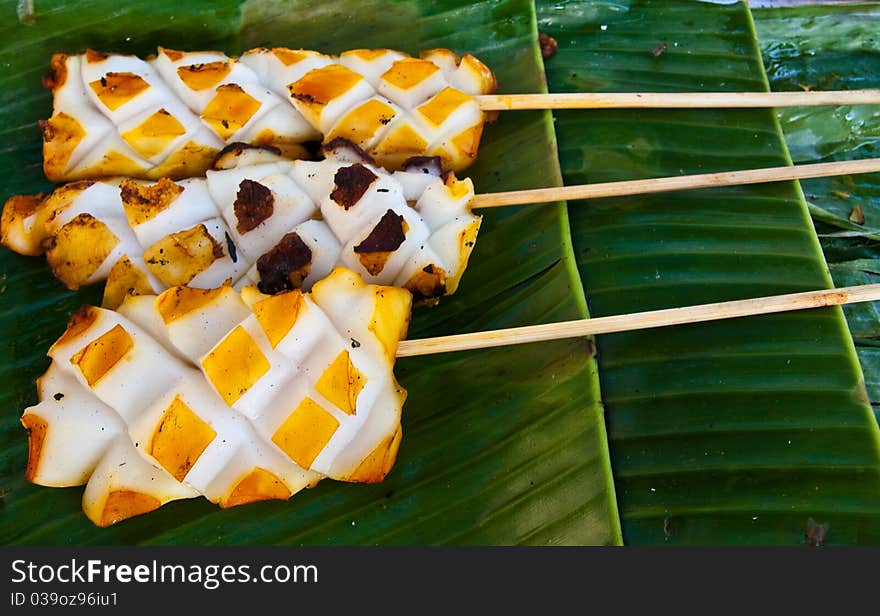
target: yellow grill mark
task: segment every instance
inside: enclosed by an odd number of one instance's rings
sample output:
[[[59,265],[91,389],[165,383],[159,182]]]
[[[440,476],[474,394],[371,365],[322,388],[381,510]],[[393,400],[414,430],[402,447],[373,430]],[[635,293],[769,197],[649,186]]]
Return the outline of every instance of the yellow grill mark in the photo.
[[[94,165],[88,169],[80,170],[76,173],[76,177],[89,177],[119,175],[120,176],[138,176],[142,174],[144,167],[124,154],[114,150],[110,150]]]
[[[402,90],[408,90],[416,86],[440,71],[440,69],[431,61],[413,58],[405,58],[394,63],[389,70],[382,75],[381,79],[386,82]]]
[[[114,265],[109,274],[105,286],[102,303],[102,307],[114,310],[120,306],[128,296],[139,295],[148,295],[154,292],[143,272],[132,264],[128,257],[123,257]]]
[[[377,483],[383,480],[394,464],[402,437],[402,429],[399,425],[394,434],[387,437],[363,460],[347,480],[354,482]]]
[[[37,474],[38,470],[43,446],[48,429],[48,424],[46,420],[39,416],[32,413],[26,413],[20,420],[22,425],[28,432],[28,457],[25,476],[28,481],[33,481]]]
[[[184,191],[183,187],[166,178],[162,178],[155,185],[145,185],[132,180],[124,180],[120,185],[120,191],[123,207],[129,224],[134,227],[150,220],[169,207],[174,200]]]
[[[216,436],[216,432],[184,403],[178,394],[174,399],[164,413],[158,424],[146,452],[158,461],[174,478],[181,482],[204,451]]]
[[[336,64],[332,64],[325,67],[314,69],[305,74],[301,79],[288,86],[291,95],[297,104],[310,110],[313,114],[320,115],[323,107],[352,89],[363,79],[360,75],[343,66]]]
[[[108,331],[84,347],[70,358],[70,362],[77,366],[90,387],[94,387],[97,382],[102,378],[133,348],[134,343],[130,335],[121,325],[117,324]]]
[[[158,509],[162,504],[156,497],[132,490],[122,489],[109,492],[101,514],[100,520],[95,523],[102,527],[106,527],[126,519]]]
[[[380,251],[382,252],[358,253],[357,256],[361,264],[367,272],[374,276],[375,276],[381,273],[388,261],[394,253],[391,251]]]
[[[276,499],[285,500],[291,496],[291,492],[283,482],[272,473],[260,467],[256,467],[238,482],[226,498],[221,501],[221,507],[226,508],[259,501]]]
[[[181,148],[176,149],[161,165],[150,172],[149,176],[155,178],[168,177],[172,179],[190,177],[203,174],[210,167],[218,153],[216,148],[189,141]]]
[[[459,237],[459,253],[465,255],[469,255],[472,250],[475,243],[480,226],[481,220],[477,220],[473,222],[460,232]]]
[[[393,364],[399,341],[406,337],[410,318],[412,297],[410,293],[403,289],[392,287],[380,287],[375,292],[375,305],[369,327],[382,344],[388,361]],[[438,268],[441,278],[445,279],[443,272]]]
[[[83,306],[72,316],[68,322],[66,330],[62,335],[52,346],[52,348],[70,343],[79,337],[93,325],[99,316],[99,310],[91,306]]]
[[[210,267],[214,261],[223,257],[223,249],[208,232],[204,224],[199,224],[192,228],[169,235],[150,246],[144,253],[145,264],[161,281],[169,286],[186,285],[196,276]]]
[[[248,332],[242,326],[236,326],[201,362],[202,368],[209,379],[228,405],[232,405],[252,387],[270,368],[270,364]]]
[[[303,307],[304,301],[302,294],[298,289],[288,292],[269,297],[256,303],[253,307],[253,311],[257,320],[270,342],[273,349],[284,338],[296,322]]]
[[[234,84],[225,84],[217,88],[217,94],[205,108],[200,116],[212,127],[222,139],[227,140],[245,125],[261,106],[260,102],[249,95],[239,86]]]
[[[145,157],[150,158],[164,151],[177,138],[186,133],[184,126],[173,116],[164,109],[160,109],[138,126],[122,134],[122,138],[140,154]]]
[[[309,469],[314,460],[327,444],[339,426],[339,422],[329,413],[307,396],[288,417],[271,438],[274,443],[302,468]]]
[[[426,120],[439,127],[454,112],[463,105],[472,100],[471,97],[460,91],[450,87],[446,87],[434,97],[416,109]]]
[[[372,61],[382,57],[388,53],[388,49],[356,49],[347,51],[341,54],[342,57],[349,55],[355,56],[366,61]]]
[[[293,50],[286,48],[274,48],[270,51],[286,66],[289,66],[305,59],[310,56],[306,52]]]
[[[215,86],[225,77],[230,73],[231,69],[230,62],[222,60],[201,64],[197,64],[179,67],[177,73],[180,79],[190,88],[197,91],[207,89]]]
[[[199,289],[182,286],[178,286],[162,292],[156,299],[156,310],[162,317],[165,324],[169,324],[176,320],[186,317],[191,313],[204,307],[218,300],[220,296],[229,291],[229,287],[224,286],[216,289]]]
[[[325,138],[328,142],[337,137],[342,137],[358,144],[368,144],[382,127],[388,124],[397,116],[397,112],[390,106],[376,99],[371,99],[352,110],[341,118]]]
[[[76,119],[61,111],[40,124],[43,135],[43,144],[44,172],[51,181],[60,181],[64,179],[70,157],[75,149],[86,135],[85,131]]]
[[[126,72],[110,72],[103,77],[90,83],[90,87],[102,103],[111,111],[115,110],[139,95],[151,86],[144,79],[134,73]]]
[[[159,51],[165,55],[173,62],[175,62],[183,58],[186,54],[183,52],[166,48],[159,47]]]
[[[50,239],[46,257],[54,275],[69,288],[74,290],[86,283],[105,261],[120,241],[105,224],[88,214],[79,214],[59,230],[55,237]]]
[[[469,158],[475,158],[477,154],[483,126],[482,124],[478,124],[452,137],[452,142],[460,151],[463,155]]]
[[[382,154],[406,154],[415,155],[424,151],[428,145],[427,141],[408,123],[401,123],[390,132],[380,143],[377,148],[377,151]]]
[[[324,372],[316,384],[314,389],[344,412],[350,415],[355,414],[357,399],[365,384],[365,376],[353,365],[348,350],[343,350]]]
[[[109,57],[108,54],[98,51],[91,49],[87,49],[85,53],[86,59],[88,63],[96,63],[104,61]]]
[[[461,180],[457,179],[454,173],[450,173],[445,180],[445,186],[452,198],[459,199],[473,193],[473,186],[472,181],[468,178]]]

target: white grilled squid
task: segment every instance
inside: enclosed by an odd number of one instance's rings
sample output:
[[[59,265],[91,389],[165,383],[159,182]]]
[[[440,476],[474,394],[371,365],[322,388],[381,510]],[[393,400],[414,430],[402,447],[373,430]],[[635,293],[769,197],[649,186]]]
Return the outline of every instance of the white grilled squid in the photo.
[[[460,57],[445,48],[426,51],[418,59],[389,49],[347,51],[338,56],[281,48],[253,49],[236,58],[216,51],[188,52],[159,48],[157,55],[146,60],[134,56],[90,51],[80,55],[54,54],[45,84],[54,93],[53,116],[42,124],[44,137],[44,172],[54,182],[120,175],[138,178],[184,178],[202,174],[225,144],[238,142],[275,147],[290,158],[303,154],[302,143],[343,137],[358,144],[386,168],[397,168],[411,156],[440,156],[445,168],[460,172],[475,160],[485,117],[473,96],[493,92],[496,84],[490,69],[471,55]]]
[[[28,480],[40,485],[59,487],[86,484],[82,509],[96,525],[105,526],[155,509],[169,501],[201,495],[224,508],[266,499],[285,499],[325,477],[348,482],[380,482],[391,469],[401,439],[400,416],[406,393],[394,379],[393,366],[398,343],[407,334],[411,297],[404,289],[365,284],[357,275],[340,267],[306,294],[296,290],[268,297],[249,286],[240,293],[228,286],[207,290],[176,286],[157,296],[129,297],[117,311],[84,306],[71,320],[66,331],[50,349],[51,365],[38,382],[39,403],[25,410],[21,420],[29,432]]]
[[[2,243],[22,254],[45,254],[54,274],[71,289],[106,279],[104,307],[116,308],[127,295],[156,293],[176,285],[215,289],[229,279],[236,289],[252,283],[268,294],[295,288],[308,289],[338,265],[358,272],[367,282],[408,288],[420,303],[433,303],[442,295],[454,292],[466,267],[482,220],[469,210],[473,194],[472,181],[441,173],[438,159],[413,158],[404,170],[390,173],[375,165],[365,152],[339,138],[325,147],[326,157],[323,161],[286,160],[263,148],[231,147],[205,177],[153,182],[138,180],[79,181],[60,187],[45,198],[12,197],[3,208]]]

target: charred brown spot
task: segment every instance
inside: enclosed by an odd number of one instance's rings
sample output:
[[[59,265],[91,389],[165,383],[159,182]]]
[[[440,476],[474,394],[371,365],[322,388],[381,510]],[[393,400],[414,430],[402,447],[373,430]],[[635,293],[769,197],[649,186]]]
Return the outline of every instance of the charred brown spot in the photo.
[[[340,168],[334,176],[335,186],[330,198],[347,211],[360,200],[378,176],[361,164],[357,164]]]
[[[120,183],[120,194],[127,219],[132,226],[144,223],[168,208],[181,194],[185,188],[166,178],[161,178],[158,182],[152,185],[146,185],[127,179]]]
[[[223,245],[216,241],[211,238],[212,242],[212,254],[215,259],[220,259],[224,257],[226,253],[224,251]]]
[[[389,209],[370,233],[361,243],[354,247],[354,252],[359,253],[390,252],[397,250],[405,240],[406,224],[402,216]]]
[[[439,156],[415,156],[408,159],[404,162],[402,167],[405,172],[420,172],[426,174],[440,175],[442,172],[442,162]]]
[[[546,60],[554,56],[558,48],[558,42],[552,37],[542,32],[539,35],[539,42],[542,58]]]
[[[430,264],[413,274],[404,286],[413,294],[413,302],[420,305],[436,303],[436,299],[446,294],[446,273],[444,269],[438,266]]]
[[[257,262],[257,269],[260,276],[258,287],[261,292],[268,294],[274,294],[300,287],[310,268],[312,257],[312,251],[302,240],[297,233],[292,232],[285,235],[271,250],[260,257]]]
[[[49,121],[45,120],[38,120],[38,124],[41,130],[44,143],[45,142],[50,142],[54,139],[55,135],[55,131],[52,125]]]
[[[346,150],[358,157],[368,164],[375,164],[374,158],[358,145],[350,140],[343,137],[336,137],[329,141],[321,147],[321,153],[325,158],[331,153],[337,150]]]
[[[228,145],[219,152],[217,158],[220,158],[228,154],[240,154],[249,150],[262,151],[266,151],[281,156],[281,150],[275,146],[267,145],[254,145],[242,142],[235,142]]]
[[[388,261],[394,253],[404,241],[408,226],[403,217],[390,210],[388,210],[366,238],[358,245],[353,248],[354,252],[358,254],[359,260],[363,266],[370,274],[375,276],[382,272]]]
[[[297,100],[308,103],[320,104],[324,104],[323,102],[316,99],[311,94],[305,93],[298,93],[291,91],[291,97]],[[288,86],[289,88],[292,86]]]
[[[68,58],[67,54],[61,53],[56,53],[51,56],[49,72],[42,78],[42,84],[44,88],[54,91],[56,88],[60,87],[66,82],[67,74],[66,62]]]
[[[236,199],[233,205],[237,223],[236,228],[241,235],[254,229],[271,216],[274,210],[274,197],[270,189],[259,183],[245,178],[240,184]]]
[[[251,151],[258,152],[265,152],[279,156],[283,155],[280,149],[271,145],[256,145],[240,142],[235,142],[228,145],[218,152],[211,165],[211,169],[221,169],[228,168],[226,165],[241,156]]]
[[[94,180],[78,180],[65,184],[62,188],[63,190],[80,192],[85,190],[97,182]]]

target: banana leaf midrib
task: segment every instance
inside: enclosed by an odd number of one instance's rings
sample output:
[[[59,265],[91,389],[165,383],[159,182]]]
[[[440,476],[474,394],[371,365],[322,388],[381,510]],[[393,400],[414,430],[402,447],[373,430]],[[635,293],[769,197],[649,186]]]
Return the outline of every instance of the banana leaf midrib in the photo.
[[[830,524],[829,543],[880,542],[874,529],[880,512],[880,450],[854,348],[838,308],[801,315],[779,315],[637,333],[613,334],[599,338],[599,364],[617,491],[626,543],[803,543],[810,517]],[[798,184],[792,183],[570,204],[576,255],[594,316],[831,286],[831,279]],[[705,90],[768,90],[756,43],[753,22],[746,6],[635,0],[622,5],[604,1],[567,3],[571,18],[555,13],[551,2],[538,2],[540,27],[560,42],[560,53],[547,63],[551,91],[569,91],[584,87],[599,91]],[[587,120],[571,111],[555,113],[564,177],[568,184],[791,164],[777,118],[769,111],[658,111],[597,111]],[[586,77],[588,64],[601,56],[603,69]],[[662,40],[670,45],[657,59],[649,53]],[[693,37],[680,24],[695,21]],[[712,38],[721,23],[729,34]],[[749,226],[760,230],[756,247]],[[613,50],[629,46],[631,51],[615,55]],[[718,53],[727,44],[734,53]]]
[[[876,34],[880,13],[876,4],[847,4],[761,9],[754,12],[768,74],[774,90],[875,88],[880,86],[880,48]],[[878,260],[878,183],[874,174],[802,181],[814,221],[835,282],[839,286],[877,282],[876,268],[870,263]],[[876,156],[880,138],[880,110],[873,105],[804,109],[780,109],[779,115],[793,158],[799,162],[833,161]],[[875,304],[867,303],[843,307],[855,341],[875,415],[880,422],[880,396],[877,385],[880,363],[874,349],[880,327],[880,315]],[[861,207],[864,224],[851,222],[855,206]]]

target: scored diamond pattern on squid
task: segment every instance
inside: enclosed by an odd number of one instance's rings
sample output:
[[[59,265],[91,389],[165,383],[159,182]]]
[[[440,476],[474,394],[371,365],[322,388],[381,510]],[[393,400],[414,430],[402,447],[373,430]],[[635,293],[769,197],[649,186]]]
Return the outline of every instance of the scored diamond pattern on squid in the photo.
[[[201,495],[225,508],[266,499],[285,499],[325,477],[350,482],[380,482],[392,467],[401,437],[400,414],[405,397],[392,372],[397,343],[407,334],[411,297],[404,289],[368,285],[352,272],[339,267],[306,294],[296,290],[269,297],[249,286],[240,293],[228,286],[207,290],[176,286],[157,296],[128,297],[117,312],[91,307],[80,309],[49,353],[53,363],[38,382],[40,403],[25,410],[21,423],[29,430],[28,480],[47,486],[86,485],[82,507],[92,521],[102,527],[155,509],[169,501]]]
[[[460,57],[448,50],[432,50],[415,59],[393,49],[353,50],[334,56],[303,50],[264,48],[249,50],[238,59],[216,51],[188,52],[159,48],[156,55],[145,60],[133,56],[89,51],[80,55],[54,54],[46,84],[53,92],[53,117],[42,123],[44,136],[44,171],[55,182],[117,175],[138,178],[193,177],[207,170],[214,156],[231,141],[275,147],[288,158],[305,157],[304,143],[323,139],[325,144],[340,136],[350,140],[372,155],[380,166],[395,170],[411,156],[439,156],[445,169],[461,171],[474,161],[485,117],[473,96],[494,92],[496,84],[491,71],[472,55]],[[442,104],[445,120],[440,123],[422,108],[444,92]]]
[[[149,182],[135,180],[81,181],[62,186],[44,198],[12,197],[3,208],[3,244],[26,255],[44,252],[55,275],[71,289],[106,279],[104,305],[114,309],[127,295],[156,293],[176,285],[215,289],[228,280],[237,289],[253,283],[268,295],[297,288],[308,289],[338,265],[358,272],[369,283],[407,287],[419,302],[434,303],[442,295],[455,292],[474,245],[481,219],[470,212],[473,183],[442,172],[438,159],[412,158],[402,171],[391,173],[376,166],[369,156],[352,143],[338,139],[327,145],[325,161],[289,161],[264,148],[246,147],[221,158],[223,168],[209,171],[206,178]]]

